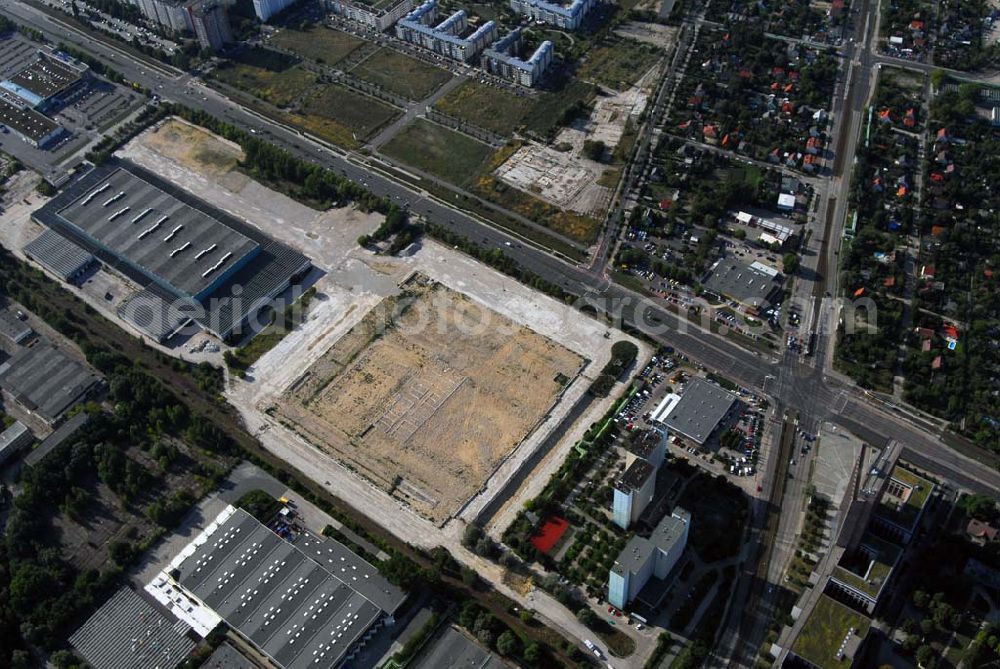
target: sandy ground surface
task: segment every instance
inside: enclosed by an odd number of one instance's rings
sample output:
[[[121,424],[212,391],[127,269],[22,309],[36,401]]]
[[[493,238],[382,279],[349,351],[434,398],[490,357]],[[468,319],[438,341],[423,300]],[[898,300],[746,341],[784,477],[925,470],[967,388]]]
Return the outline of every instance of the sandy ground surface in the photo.
[[[293,201],[232,170],[236,148],[220,139],[167,121],[155,132],[144,133],[122,150],[121,155],[187,188],[192,193],[305,253],[324,274],[314,284],[318,292],[304,323],[253,365],[244,379],[232,379],[226,396],[242,413],[250,430],[258,432],[265,446],[314,479],[337,489],[339,494],[405,540],[427,547],[441,542],[441,532],[419,514],[398,512],[410,508],[360,477],[326,453],[308,444],[266,411],[284,391],[378,304],[400,292],[399,284],[416,271],[520,326],[562,345],[588,362],[579,376],[564,390],[563,401],[546,413],[539,424],[488,479],[458,515],[471,517],[556,427],[610,357],[611,344],[625,336],[563,304],[537,292],[449,248],[427,240],[409,257],[385,258],[356,247],[357,237],[376,228],[382,217],[347,208],[318,212]],[[445,530],[460,535],[461,526]]]
[[[299,377],[277,402],[275,415],[308,441],[439,523],[448,520],[557,402],[563,387],[578,374],[584,359],[563,347],[422,276],[416,274],[405,285],[403,294],[384,300]]]
[[[621,24],[615,31],[616,35],[668,49],[676,43],[678,31],[678,27],[644,22],[631,21]],[[649,3],[657,5],[660,3]]]
[[[360,234],[374,230],[382,218],[345,208],[319,213],[272,191],[234,171],[225,172],[221,166],[225,149],[177,152],[174,142],[146,141],[151,132],[128,144],[121,154],[305,253],[324,274],[316,281],[317,294],[304,323],[253,365],[245,379],[232,379],[225,396],[240,411],[248,430],[258,435],[263,445],[288,463],[320,483],[404,541],[425,548],[441,545],[523,606],[531,608],[565,634],[582,639],[591,634],[573,615],[544,592],[509,585],[503,567],[482,559],[460,546],[465,523],[506,484],[507,480],[559,424],[609,358],[612,343],[629,337],[561,303],[505,276],[448,247],[426,240],[410,257],[384,258],[359,249],[355,241]],[[399,283],[417,271],[524,327],[558,343],[588,361],[582,373],[564,391],[563,399],[510,455],[455,518],[442,528],[310,445],[263,411],[269,404],[380,301],[399,292]],[[19,197],[7,195],[8,206],[0,220],[0,241],[18,252],[22,244],[9,243],[10,238],[28,241],[40,230],[31,230],[30,215],[45,199],[24,190],[30,204],[21,206]],[[603,412],[603,403],[595,403],[571,431],[565,434],[537,471],[528,474],[516,497],[525,500],[559,462],[583,430]],[[119,322],[112,308],[75,287],[69,287],[105,315]],[[631,659],[639,666],[652,647],[652,640],[639,637],[640,650]],[[199,342],[193,340],[167,353],[184,355]],[[217,502],[208,502],[200,512],[203,518]],[[643,359],[651,353],[638,341]],[[615,666],[628,667],[634,663],[624,660]],[[195,156],[210,156],[203,165]],[[174,157],[155,151],[157,145]],[[197,141],[221,141],[211,137]]]
[[[562,208],[602,218],[610,202],[612,189],[597,183],[601,175],[613,165],[588,159],[583,154],[584,143],[588,140],[603,142],[607,148],[606,161],[621,141],[629,121],[635,127],[649,97],[649,89],[655,82],[654,76],[660,68],[653,68],[637,85],[623,92],[602,91],[595,101],[591,114],[586,118],[577,120],[570,126],[562,130],[550,146],[530,142],[517,151],[494,172],[497,177],[511,186],[530,193]],[[560,145],[570,147],[565,152],[552,148]]]

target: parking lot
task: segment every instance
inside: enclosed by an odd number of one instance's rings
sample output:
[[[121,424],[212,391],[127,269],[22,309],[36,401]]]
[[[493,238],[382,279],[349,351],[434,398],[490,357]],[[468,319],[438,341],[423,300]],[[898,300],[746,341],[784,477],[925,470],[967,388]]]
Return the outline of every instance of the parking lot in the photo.
[[[92,75],[91,81],[85,85],[61,108],[51,110],[45,113],[67,131],[61,139],[43,149],[36,148],[24,140],[15,132],[4,127],[0,137],[0,150],[16,158],[23,164],[53,183],[60,183],[80,161],[83,152],[90,143],[99,140],[102,133],[142,107],[146,102],[145,97],[134,91]],[[17,32],[0,40],[0,79],[5,79],[27,66],[37,57],[38,45]]]
[[[715,474],[724,474],[749,493],[757,490],[756,477],[766,458],[766,446],[770,435],[760,399],[741,389],[737,393],[742,404],[739,418],[730,426],[720,426],[714,438],[704,446],[700,446],[678,435],[672,435],[669,443],[673,456],[688,459]],[[698,370],[669,346],[655,355],[638,375],[646,384],[621,410],[613,421],[628,432],[663,426],[652,420],[652,414],[666,396],[672,393],[682,395],[688,382],[700,374]],[[802,442],[809,445],[813,435],[803,435]]]

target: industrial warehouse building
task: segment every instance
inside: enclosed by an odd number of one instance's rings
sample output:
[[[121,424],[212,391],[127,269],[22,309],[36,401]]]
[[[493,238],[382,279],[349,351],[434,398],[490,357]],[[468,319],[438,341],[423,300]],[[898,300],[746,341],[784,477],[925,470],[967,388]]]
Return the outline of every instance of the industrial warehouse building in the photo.
[[[67,282],[74,281],[86,272],[88,268],[96,262],[94,256],[51,229],[45,229],[36,239],[26,245],[23,250],[29,258],[36,261],[55,276]]]
[[[141,331],[161,342],[192,320],[222,339],[239,334],[245,321],[305,274],[311,266],[306,257],[135,165],[124,161],[115,161],[92,170],[32,215],[34,219],[135,281],[146,289],[120,309],[120,314]]]
[[[114,595],[83,624],[68,640],[93,669],[174,669],[197,645],[187,634],[190,628],[182,622],[171,620],[129,587],[124,587]]]
[[[526,61],[517,56],[521,48],[522,36],[520,27],[493,44],[483,52],[482,65],[487,72],[527,87],[532,87],[538,83],[553,60],[554,48],[552,42],[547,40],[542,42],[530,57]]]
[[[85,83],[90,69],[85,65],[60,52],[47,48],[39,48],[31,61],[0,82],[0,88],[16,96],[33,109],[43,112],[63,104]]]
[[[727,421],[739,407],[738,398],[731,393],[701,378],[695,378],[690,381],[680,397],[668,396],[664,401],[669,402],[664,410],[658,408],[654,413],[658,420],[672,432],[682,435],[700,445],[704,445],[716,431],[719,425]]]
[[[65,130],[45,114],[64,105],[85,87],[90,78],[87,66],[60,52],[47,47],[32,47],[35,51],[31,54],[13,53],[9,56],[17,65],[0,80],[0,123],[10,128],[32,146],[44,148],[62,136]],[[21,55],[29,56],[23,61]]]
[[[229,506],[148,585],[145,589],[204,636],[222,620],[283,669],[305,669],[309,667],[338,667],[347,662],[385,625],[393,623],[393,616],[405,600],[405,594],[389,584],[373,567],[335,540],[301,537],[295,544],[285,541],[244,510]]]
[[[437,0],[428,0],[408,14],[396,24],[396,34],[398,38],[449,58],[463,62],[469,62],[495,40],[497,32],[496,24],[492,21],[488,21],[467,36],[462,35],[470,29],[465,10],[459,10],[440,23],[435,25],[437,17]]]
[[[60,422],[73,406],[90,398],[105,386],[103,378],[84,364],[76,361],[44,339],[40,339],[33,346],[21,348],[8,360],[0,364],[0,389],[26,411],[50,425]]]
[[[7,342],[12,345],[21,345],[25,344],[35,336],[35,332],[29,324],[19,318],[14,314],[7,310],[0,310],[0,333]]]
[[[34,439],[34,437],[30,430],[20,421],[16,421],[4,430],[0,432],[0,466],[4,465],[32,443]]]

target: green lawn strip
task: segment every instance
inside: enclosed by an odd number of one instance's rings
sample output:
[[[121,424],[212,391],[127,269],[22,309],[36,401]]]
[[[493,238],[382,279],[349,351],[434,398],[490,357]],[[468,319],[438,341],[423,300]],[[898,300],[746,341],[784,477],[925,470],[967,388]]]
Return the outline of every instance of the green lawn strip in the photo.
[[[461,187],[469,185],[492,153],[491,147],[468,136],[421,119],[417,119],[406,126],[381,148],[383,153],[417,169],[427,172]]]
[[[316,75],[300,67],[295,59],[287,55],[259,47],[240,52],[236,57],[212,71],[211,77],[223,83],[248,92],[261,99],[280,107],[286,106],[316,82]]]
[[[294,53],[302,57],[322,64],[335,65],[367,42],[347,33],[321,26],[312,26],[304,30],[298,30],[290,28],[283,28],[271,39],[271,43],[275,46]]]
[[[346,129],[348,136],[353,132],[356,137],[354,141],[361,141],[368,138],[402,114],[399,110],[375,99],[338,85],[324,85],[311,95],[303,104],[301,116],[306,127],[322,138],[339,143],[337,134],[328,137],[331,132],[326,121],[335,123]]]
[[[632,40],[622,38],[605,43],[590,50],[581,64],[577,72],[578,77],[622,92],[635,84],[657,61],[660,55],[654,47]]]
[[[390,92],[414,100],[422,100],[428,96],[449,80],[452,76],[450,72],[433,66],[391,49],[384,48],[365,60],[350,72],[353,76],[377,85]]]

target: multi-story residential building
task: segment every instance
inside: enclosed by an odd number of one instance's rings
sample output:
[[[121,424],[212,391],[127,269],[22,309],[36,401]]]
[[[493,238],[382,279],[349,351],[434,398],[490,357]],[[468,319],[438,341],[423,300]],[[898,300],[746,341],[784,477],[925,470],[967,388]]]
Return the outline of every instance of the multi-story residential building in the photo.
[[[640,459],[636,459],[615,482],[613,500],[613,522],[623,529],[628,529],[641,515],[653,498],[655,490],[656,469],[647,461]]]
[[[678,508],[669,516],[665,516],[658,524],[649,538],[634,536],[619,555],[610,571],[608,589],[608,602],[619,609],[623,609],[636,598],[653,576],[665,582],[682,556],[687,543],[691,519],[690,513]],[[652,598],[658,603],[665,588]]]
[[[234,41],[227,11],[226,6],[217,0],[205,0],[201,2],[193,3],[189,8],[190,18],[194,32],[202,48],[218,51]]]
[[[562,4],[545,0],[510,0],[510,7],[514,12],[528,16],[537,21],[542,21],[567,30],[575,30],[580,26],[585,16],[595,4],[595,0],[574,0],[569,4]]]
[[[383,31],[387,30],[413,9],[413,0],[398,0],[394,2],[391,0],[387,3],[368,4],[360,0],[327,0],[326,5],[329,11],[346,19]]]
[[[274,15],[279,13],[291,5],[294,4],[295,0],[253,0],[254,12],[261,21],[267,21]]]
[[[135,4],[146,18],[158,24],[166,30],[178,32],[192,31],[188,6],[192,0],[136,0]]]
[[[516,29],[492,45],[483,52],[482,63],[485,70],[492,74],[531,88],[541,79],[554,58],[554,48],[552,42],[545,40],[526,61],[518,56],[522,41],[521,29]]]
[[[612,519],[615,524],[626,530],[637,521],[654,496],[657,473],[665,458],[667,437],[667,431],[662,429],[652,429],[636,435],[625,444],[625,471],[614,483]]]
[[[464,10],[459,10],[437,25],[433,25],[437,17],[437,0],[429,0],[408,14],[396,24],[396,34],[399,38],[455,60],[468,62],[495,40],[497,31],[496,24],[492,21],[488,21],[466,37],[460,37],[469,27],[467,16]]]

